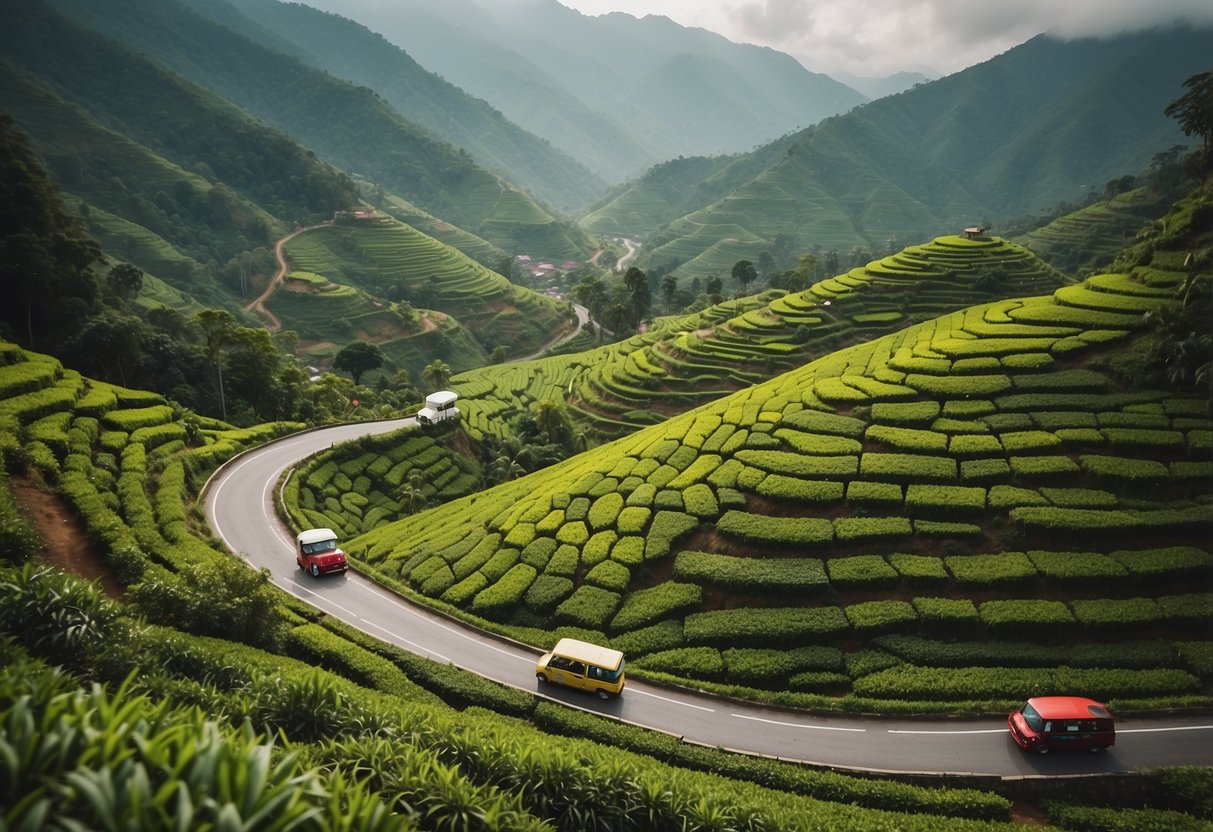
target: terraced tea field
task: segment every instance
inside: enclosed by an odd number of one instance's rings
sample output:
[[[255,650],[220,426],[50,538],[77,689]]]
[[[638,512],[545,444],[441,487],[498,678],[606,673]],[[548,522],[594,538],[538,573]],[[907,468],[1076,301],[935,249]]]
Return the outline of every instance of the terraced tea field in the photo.
[[[1083,690],[1118,707],[1213,704],[1212,592],[1213,427],[1208,400],[1124,383],[1108,362],[1143,332],[1143,312],[1168,303],[1184,275],[1169,251],[1132,274],[1101,275],[1047,294],[971,306],[835,352],[514,482],[380,527],[351,542],[350,548],[381,580],[540,644],[557,634],[585,636],[624,650],[634,671],[786,703],[874,710],[995,710],[1033,691]],[[1006,287],[1015,287],[1014,264],[1035,261],[1014,245],[944,239],[770,303],[794,319],[906,320],[955,294],[976,252],[1000,249]],[[741,331],[767,347],[788,343],[762,332],[767,319],[750,309],[720,328],[734,340],[681,333],[673,338],[680,355],[758,373],[762,352],[743,350]],[[613,352],[636,373],[650,373],[655,346]],[[1053,276],[1033,269],[1022,276],[1025,291]],[[522,372],[510,389],[529,389]]]
[[[567,305],[525,288],[514,285],[467,256],[402,223],[383,217],[373,221],[346,226],[338,225],[311,230],[292,239],[285,248],[294,270],[316,273],[337,284],[355,287],[378,297],[407,298],[415,307],[434,309],[450,315],[475,336],[487,354],[498,344],[506,347],[510,356],[526,355],[537,350],[557,332],[572,325],[572,314]]]
[[[996,295],[1010,297],[1050,291],[1064,282],[1061,276],[1021,247],[997,238],[974,240],[948,235],[820,282],[804,292],[788,294],[773,291],[721,304],[696,315],[659,319],[655,329],[583,355],[550,358],[503,371],[489,367],[458,376],[452,381],[473,434],[505,432],[504,421],[545,397],[563,400],[598,437],[613,437],[662,420],[795,367],[848,343],[857,343]]]

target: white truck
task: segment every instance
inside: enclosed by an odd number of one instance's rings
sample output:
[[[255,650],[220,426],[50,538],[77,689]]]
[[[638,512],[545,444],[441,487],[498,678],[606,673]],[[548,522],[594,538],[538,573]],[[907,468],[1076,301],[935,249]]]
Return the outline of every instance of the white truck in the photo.
[[[458,398],[457,393],[447,390],[430,393],[426,398],[424,407],[419,410],[416,417],[420,424],[430,424],[459,417],[459,410],[455,405]]]

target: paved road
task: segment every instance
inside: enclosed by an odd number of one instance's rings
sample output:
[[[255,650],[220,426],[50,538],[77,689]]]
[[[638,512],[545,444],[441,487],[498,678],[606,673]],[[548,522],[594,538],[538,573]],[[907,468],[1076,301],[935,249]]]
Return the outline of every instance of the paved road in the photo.
[[[414,652],[571,705],[677,735],[689,741],[782,758],[849,769],[1009,777],[1077,775],[1128,771],[1175,764],[1213,765],[1213,718],[1119,719],[1117,744],[1106,753],[1024,755],[1011,741],[1001,718],[969,720],[914,720],[810,716],[728,701],[630,680],[623,696],[605,703],[583,693],[537,685],[533,669],[538,650],[488,636],[406,602],[355,573],[314,579],[297,569],[292,552],[292,535],[276,516],[272,495],[280,474],[305,457],[357,436],[394,430],[413,423],[408,419],[334,427],[285,438],[235,459],[214,476],[204,496],[205,509],[214,533],[253,565],[270,569],[275,585],[366,632]]]

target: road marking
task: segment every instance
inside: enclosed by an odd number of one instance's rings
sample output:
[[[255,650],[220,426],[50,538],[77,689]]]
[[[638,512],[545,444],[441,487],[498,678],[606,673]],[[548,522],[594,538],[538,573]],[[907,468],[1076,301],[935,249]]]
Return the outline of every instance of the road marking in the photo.
[[[953,730],[917,730],[895,729],[888,729],[887,733],[896,734],[955,734],[959,735],[970,734],[992,734],[1005,733],[1008,729],[1004,727],[993,729]]]
[[[449,658],[441,654],[428,650],[422,645],[402,637],[392,631],[364,618],[358,619],[365,624],[391,636],[391,638],[405,644],[411,645],[428,657],[432,657],[440,661],[452,664],[454,663]]]
[[[629,688],[629,693],[647,696],[674,704],[696,709],[709,712],[715,712],[715,709],[694,704],[687,702],[665,697],[654,693],[634,688]]]
[[[1117,734],[1128,733],[1139,733],[1162,732],[1178,731],[1201,730],[1206,730],[1213,729],[1213,725],[1195,725],[1191,726],[1161,727],[1157,728],[1122,729],[1120,728],[1115,729]]]
[[[818,725],[803,723],[793,723],[774,720],[741,714],[733,713],[733,717],[787,727],[820,730],[827,730],[849,732],[866,732],[865,728],[856,728]]]

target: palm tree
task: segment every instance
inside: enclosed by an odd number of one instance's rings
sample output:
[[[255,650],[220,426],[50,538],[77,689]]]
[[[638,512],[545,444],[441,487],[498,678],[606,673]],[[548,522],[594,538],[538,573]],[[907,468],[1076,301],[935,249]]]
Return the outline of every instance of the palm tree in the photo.
[[[422,371],[423,378],[430,382],[434,390],[444,389],[449,382],[452,374],[451,368],[441,359],[436,358],[427,365]]]
[[[397,497],[401,502],[403,510],[410,515],[425,507],[427,500],[423,490],[424,477],[420,470],[415,469],[409,474],[409,479],[400,486],[397,491]]]

